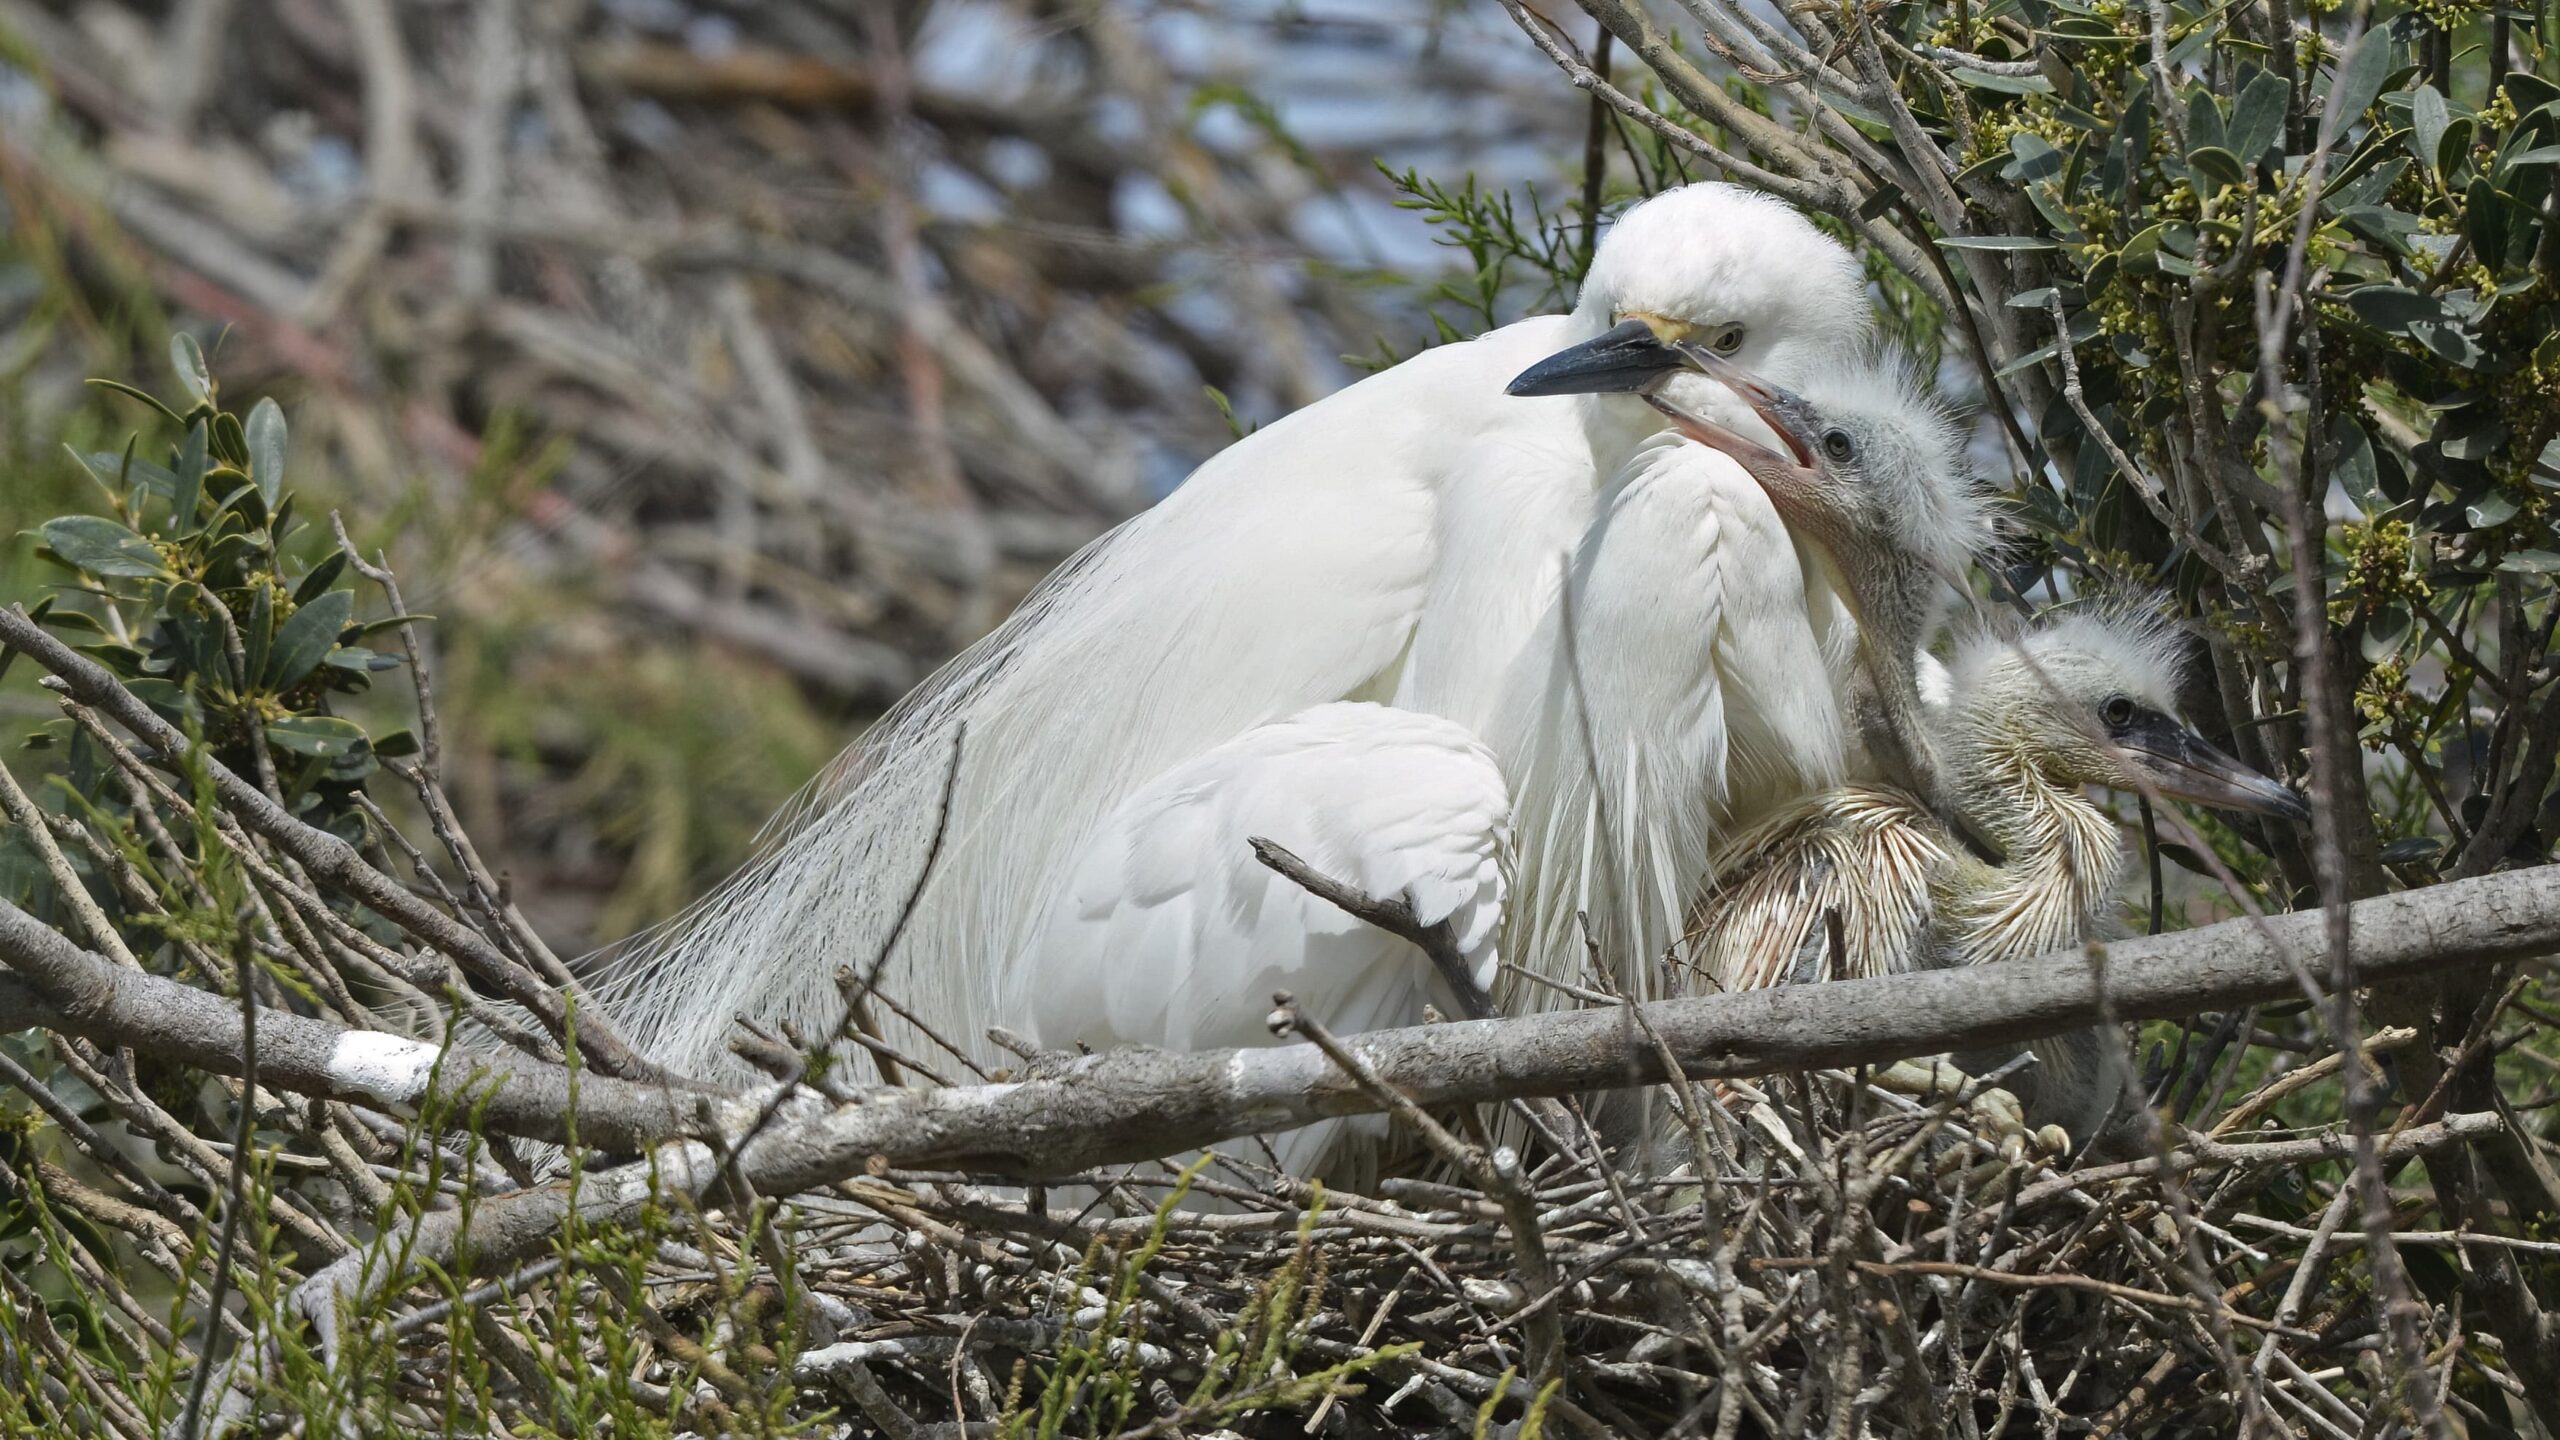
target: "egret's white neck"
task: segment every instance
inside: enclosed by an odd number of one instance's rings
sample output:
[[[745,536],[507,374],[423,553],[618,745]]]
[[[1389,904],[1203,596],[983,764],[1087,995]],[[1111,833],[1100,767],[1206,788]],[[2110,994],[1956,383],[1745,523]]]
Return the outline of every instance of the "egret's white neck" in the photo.
[[[1625,394],[1594,394],[1577,397],[1582,429],[1590,448],[1597,482],[1604,485],[1633,455],[1644,442],[1668,428],[1666,418],[1639,397]]]

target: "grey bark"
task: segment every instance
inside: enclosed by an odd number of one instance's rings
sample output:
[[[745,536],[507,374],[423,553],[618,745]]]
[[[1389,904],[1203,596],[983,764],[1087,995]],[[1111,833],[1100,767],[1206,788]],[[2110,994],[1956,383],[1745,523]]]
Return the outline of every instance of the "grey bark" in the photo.
[[[1603,1008],[1344,1036],[1343,1043],[1391,1086],[1424,1105],[1560,1095],[1665,1081],[1664,1050],[1694,1079],[1837,1067],[2020,1041],[2119,1019],[2160,1018],[2281,998],[2308,985],[2324,918],[2318,911],[2225,923],[2111,946],[2103,997],[2088,959],[2077,951],[2001,965],[1657,1002],[1645,1008],[1661,1051],[1621,1013]],[[879,1092],[833,1111],[801,1110],[758,1133],[743,1156],[759,1193],[789,1193],[854,1174],[875,1154],[903,1167],[972,1169],[1031,1180],[1168,1154],[1329,1117],[1375,1112],[1380,1105],[1310,1044],[1188,1054],[1133,1048],[1062,1060],[1030,1078],[991,1085]],[[111,965],[14,909],[0,905],[0,952],[50,1003],[44,1015],[12,1012],[0,987],[0,1029],[44,1023],[106,1043],[154,1046],[217,1074],[239,1074],[237,1011],[222,997]],[[2540,867],[2363,901],[2352,908],[2359,985],[2560,949],[2560,867]],[[613,1147],[732,1132],[735,1118],[756,1113],[757,1097],[689,1093],[591,1075],[577,1076],[580,1135]],[[330,1059],[349,1029],[276,1011],[261,1035],[260,1079],[274,1088],[380,1102]],[[489,1062],[473,1083],[490,1091],[489,1128],[543,1140],[563,1139],[569,1072],[514,1055]]]
[[[1425,1105],[1560,1094],[1666,1080],[1665,1051],[1691,1079],[1842,1066],[2019,1040],[2119,1019],[2160,1018],[2297,994],[2310,980],[2325,917],[2304,911],[2263,921],[2241,920],[2110,946],[2103,997],[2086,956],[2075,951],[2017,963],[1658,1002],[1644,1007],[1661,1047],[1622,1014],[1601,1009],[1378,1032],[1343,1040],[1386,1083]],[[701,1198],[731,1170],[757,1195],[789,1195],[852,1177],[878,1158],[898,1167],[978,1169],[1030,1180],[1203,1147],[1237,1136],[1378,1109],[1380,1105],[1310,1044],[1186,1054],[1131,1048],[1071,1059],[1029,1079],[977,1086],[883,1092],[833,1109],[812,1098],[788,1101],[732,1151],[692,1139],[659,1147],[634,1166],[591,1174],[577,1190],[558,1184],[482,1200],[471,1214],[475,1263],[513,1265],[546,1247],[574,1207],[588,1224],[624,1224],[673,1193]],[[2541,867],[2364,901],[2354,906],[2351,971],[2359,985],[2528,956],[2560,947],[2560,867]],[[333,1334],[335,1298],[388,1278],[351,1256],[306,1281],[301,1303]],[[402,1241],[421,1261],[446,1262],[463,1236],[460,1212],[432,1212]]]
[[[411,1113],[434,1097],[467,1110],[486,1096],[485,1127],[490,1131],[554,1143],[578,1143],[628,1151],[679,1136],[716,1133],[742,1125],[769,1091],[732,1095],[677,1089],[573,1072],[519,1055],[476,1056],[456,1050],[445,1057],[433,1083],[389,1084],[383,1066],[349,1062],[349,1041],[379,1050],[416,1043],[262,1006],[257,1027],[257,1081],[263,1088],[350,1101],[397,1113]],[[240,1077],[242,1026],[237,1002],[208,991],[117,965],[76,945],[14,906],[0,903],[0,956],[16,974],[0,969],[0,1034],[39,1027],[112,1047],[130,1046],[216,1074]]]

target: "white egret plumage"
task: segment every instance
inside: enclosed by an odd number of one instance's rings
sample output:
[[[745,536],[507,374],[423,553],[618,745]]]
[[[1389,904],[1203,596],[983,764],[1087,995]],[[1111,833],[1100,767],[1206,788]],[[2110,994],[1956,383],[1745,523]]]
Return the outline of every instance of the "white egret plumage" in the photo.
[[[997,1008],[1049,1049],[1143,1043],[1178,1049],[1238,1048],[1272,1042],[1264,1023],[1275,992],[1288,991],[1305,1011],[1344,1033],[1419,1022],[1426,999],[1452,1014],[1464,1012],[1410,942],[1361,921],[1258,861],[1248,842],[1274,841],[1318,872],[1368,896],[1410,903],[1417,926],[1447,925],[1477,993],[1494,984],[1510,856],[1509,795],[1493,755],[1464,728],[1443,718],[1371,703],[1335,702],[1251,731],[1159,775],[1114,809],[1093,834],[1036,944],[1040,964],[1016,968]],[[1381,1118],[1304,1127],[1275,1138],[1275,1153],[1291,1173],[1313,1174],[1346,1130],[1383,1135]]]
[[[1669,950],[1720,829],[1737,815],[1842,779],[1843,719],[1825,639],[1804,610],[1805,577],[1771,501],[1731,457],[1671,434],[1641,445],[1608,484],[1492,725],[1502,742],[1490,748],[1454,722],[1383,705],[1336,703],[1250,732],[1144,785],[1100,826],[1038,946],[1039,966],[1018,969],[1005,1012],[1032,1020],[1044,1045],[1142,1043],[1190,1047],[1268,1043],[1260,1024],[1274,989],[1289,989],[1308,1012],[1341,1032],[1417,1022],[1434,977],[1416,948],[1303,892],[1256,861],[1246,842],[1267,836],[1367,896],[1410,903],[1420,924],[1450,923],[1480,987],[1503,955],[1556,979],[1576,979],[1587,953],[1577,919],[1587,912],[1609,957],[1652,960]],[[1361,1174],[1365,1148],[1338,1144],[1359,1130],[1329,1123],[1290,1132],[1277,1146],[1285,1165],[1338,1180]],[[1547,991],[1508,986],[1512,1004],[1535,1004]],[[1650,967],[1625,965],[1625,977],[1639,984]]]
[[[1332,700],[1381,700],[1455,720],[1482,736],[1557,596],[1559,556],[1580,540],[1602,485],[1663,422],[1630,393],[1506,397],[1505,387],[1528,366],[1546,388],[1627,390],[1677,363],[1660,338],[1689,338],[1778,377],[1798,380],[1861,352],[1871,333],[1862,277],[1851,257],[1787,206],[1737,187],[1703,184],[1668,193],[1632,210],[1605,239],[1577,309],[1429,351],[1262,429],[1209,461],[1166,501],[1095,542],[1046,581],[1008,622],[920,687],[778,819],[760,858],[689,915],[630,949],[608,996],[653,1057],[697,1072],[721,1069],[730,1017],[740,1012],[822,1033],[836,1021],[835,968],[868,962],[893,928],[939,824],[948,836],[887,967],[885,984],[943,1036],[974,1050],[997,1005],[1042,963],[1035,942],[1102,824],[1152,780],[1252,731]],[[1756,422],[1713,384],[1681,375],[1664,392],[1746,428]],[[1808,568],[1796,609],[1832,624],[1828,591]],[[966,729],[947,817],[940,806],[945,768]]]

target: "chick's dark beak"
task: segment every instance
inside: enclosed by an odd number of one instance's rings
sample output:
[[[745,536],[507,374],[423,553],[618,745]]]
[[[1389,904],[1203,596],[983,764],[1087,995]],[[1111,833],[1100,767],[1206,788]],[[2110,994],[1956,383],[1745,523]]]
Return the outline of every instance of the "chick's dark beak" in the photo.
[[[1692,415],[1649,394],[1648,400],[1686,436],[1727,453],[1767,483],[1767,467],[1792,465],[1793,470],[1808,476],[1814,471],[1812,440],[1805,427],[1806,408],[1799,398],[1761,379],[1694,341],[1682,340],[1670,345],[1690,369],[1718,382],[1749,406],[1787,448],[1789,456],[1781,457],[1757,441],[1742,436],[1708,418]]]
[[[2111,738],[2130,755],[2142,775],[2165,796],[2227,810],[2264,814],[2303,823],[2311,819],[2311,809],[2298,792],[2249,768],[2166,716],[2144,716],[2134,727]]]
[[[1638,393],[1688,364],[1682,353],[1661,341],[1645,320],[1625,320],[1597,338],[1553,354],[1519,374],[1507,387],[1507,394],[1517,397],[1613,393]]]

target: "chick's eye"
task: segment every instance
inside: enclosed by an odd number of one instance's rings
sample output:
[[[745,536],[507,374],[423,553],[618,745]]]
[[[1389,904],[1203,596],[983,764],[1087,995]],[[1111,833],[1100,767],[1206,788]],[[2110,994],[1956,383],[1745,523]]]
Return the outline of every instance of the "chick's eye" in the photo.
[[[2134,717],[2135,706],[2128,697],[2119,695],[2108,698],[2101,707],[2101,717],[2110,727],[2120,727],[2130,724]]]
[[[1720,355],[1730,355],[1738,351],[1744,339],[1744,328],[1738,324],[1729,324],[1718,329],[1710,339],[1710,345],[1714,352]]]
[[[1834,462],[1847,462],[1855,458],[1856,449],[1853,441],[1845,431],[1838,429],[1831,429],[1822,438],[1823,451]]]

